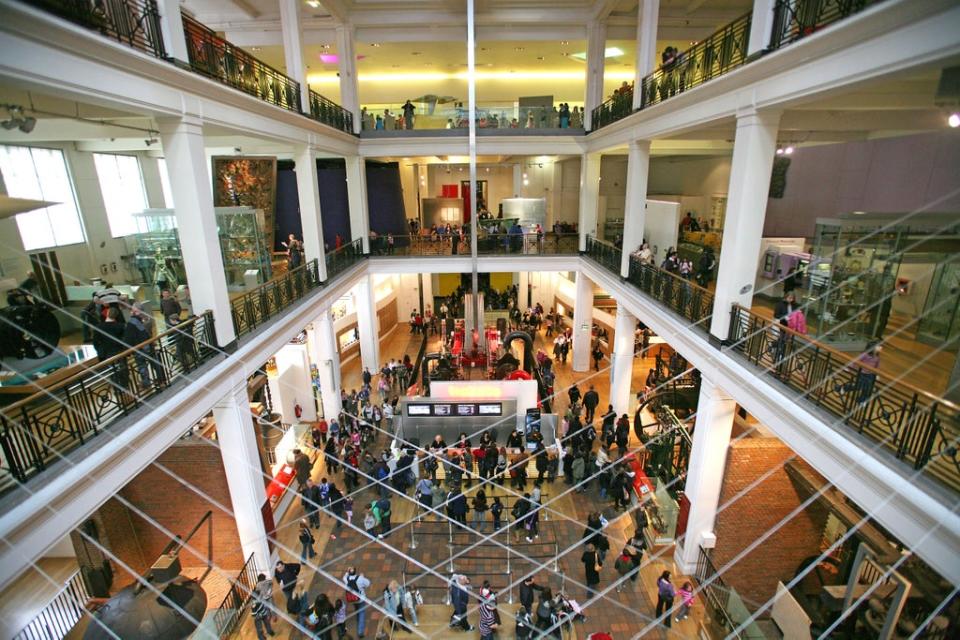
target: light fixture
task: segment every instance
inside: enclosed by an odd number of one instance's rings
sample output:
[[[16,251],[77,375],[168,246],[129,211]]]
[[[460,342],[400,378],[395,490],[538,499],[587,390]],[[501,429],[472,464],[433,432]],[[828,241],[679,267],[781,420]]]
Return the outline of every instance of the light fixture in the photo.
[[[144,140],[146,146],[150,146],[157,143],[158,141],[157,137],[152,136],[151,137]]]
[[[329,50],[331,47],[331,45],[329,44],[321,44],[320,47],[325,50]]]
[[[789,145],[784,149],[784,153],[787,155],[791,155],[794,151],[794,147]]]
[[[624,55],[624,51],[617,47],[607,47],[604,52],[604,58],[608,58],[617,57]],[[577,53],[571,54],[571,57],[584,61],[586,60],[587,54],[586,52]]]
[[[960,112],[954,112],[949,116],[947,120],[948,124],[951,128],[956,128],[960,127]]]
[[[526,179],[528,178],[527,173],[523,173],[523,178]]]
[[[251,49],[252,52],[260,52],[262,49],[262,47],[256,46],[252,46]]]
[[[565,41],[561,41],[561,45],[568,45],[569,43],[569,41],[563,40]]]
[[[312,8],[316,9],[320,7],[320,3],[319,0],[307,0],[306,4]]]
[[[18,105],[0,105],[0,108],[6,108],[8,115],[8,119],[0,122],[0,126],[6,130],[11,130],[17,128],[24,133],[29,133],[33,131],[37,121],[35,117],[25,115],[23,107]]]
[[[523,185],[525,186],[529,185],[529,180],[525,178],[523,181]]]
[[[778,147],[776,150],[776,155],[783,155],[784,153],[784,149]]]
[[[371,46],[375,48],[378,48],[382,45],[379,43],[371,43]]]

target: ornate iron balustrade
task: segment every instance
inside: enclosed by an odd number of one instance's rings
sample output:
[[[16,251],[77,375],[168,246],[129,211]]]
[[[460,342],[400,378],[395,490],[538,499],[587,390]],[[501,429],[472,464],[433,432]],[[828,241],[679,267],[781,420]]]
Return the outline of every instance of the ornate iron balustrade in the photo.
[[[339,105],[312,90],[308,88],[309,108],[309,117],[317,121],[353,135],[353,114]]]
[[[862,10],[866,7],[877,3],[882,0],[778,0],[774,9],[774,23],[768,48],[775,50],[794,42]]]
[[[320,286],[317,260],[312,260],[236,298],[231,301],[231,313],[237,337],[245,335],[281,313],[292,304],[303,298],[313,289]]]
[[[163,41],[157,4],[156,0],[98,0],[94,2],[87,0],[22,0],[27,4],[51,13],[79,25],[99,32],[104,36],[159,58],[166,58],[167,54]]]
[[[708,331],[714,303],[714,296],[712,292],[680,276],[647,264],[642,264],[635,258],[631,258],[628,282],[657,300],[701,330]]]
[[[46,640],[52,638],[64,638],[86,612],[86,604],[90,598],[79,569],[67,581],[57,594],[26,626],[13,636],[11,640]]]
[[[617,121],[629,115],[634,112],[633,105],[633,87],[627,92],[618,92],[600,105],[594,108],[591,113],[591,131],[595,131],[607,125]]]
[[[881,445],[887,452],[932,480],[956,492],[960,492],[960,457],[957,452],[960,441],[960,407],[896,379],[892,379],[872,368],[850,359],[848,355],[834,350],[809,337],[733,305],[728,341],[731,349],[743,355],[750,363],[772,375],[818,407],[841,419],[842,423],[859,434]]]
[[[252,593],[257,584],[257,575],[258,571],[254,561],[254,557],[252,553],[247,559],[236,578],[231,584],[229,591],[220,605],[213,614],[214,626],[219,638],[229,637],[237,628],[241,620],[245,608],[252,597]]]
[[[287,110],[300,113],[300,85],[294,80],[220,37],[212,30],[184,13],[183,24],[190,67],[196,72]]]
[[[641,84],[641,109],[664,101],[673,96],[711,80],[745,64],[748,58],[747,54],[751,23],[752,12],[748,12],[689,49],[679,54],[675,58],[644,78]]]
[[[622,255],[622,248],[606,242],[597,239],[593,236],[588,236],[586,244],[586,255],[615,274],[618,278],[620,276]]]
[[[478,238],[477,249],[478,255],[578,255],[579,233],[556,233],[550,232],[539,234],[535,233],[517,234],[487,234]]]
[[[363,253],[362,242],[359,238],[330,253],[325,253],[327,280],[328,281],[365,257]]]
[[[3,489],[10,488],[11,480],[21,483],[42,472],[62,455],[82,445],[114,421],[126,416],[179,379],[220,353],[215,337],[212,312],[207,311],[150,340],[115,356],[3,409],[0,413],[0,446],[3,456],[0,478]]]

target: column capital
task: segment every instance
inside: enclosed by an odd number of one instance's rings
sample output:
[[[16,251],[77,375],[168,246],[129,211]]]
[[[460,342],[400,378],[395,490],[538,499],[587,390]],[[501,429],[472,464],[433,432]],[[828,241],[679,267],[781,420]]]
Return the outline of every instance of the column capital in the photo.
[[[649,152],[651,148],[652,141],[644,139],[638,139],[636,140],[632,140],[628,142],[628,150],[631,151]]]
[[[777,126],[782,114],[782,110],[774,109],[759,109],[754,105],[746,105],[737,107],[735,117],[736,117],[737,127],[757,125],[772,126]]]
[[[184,134],[199,135],[203,136],[203,120],[198,116],[189,114],[179,117],[162,117],[156,119],[160,135]]]
[[[700,398],[713,401],[728,401],[732,400],[731,395],[714,383],[706,378],[701,377]]]

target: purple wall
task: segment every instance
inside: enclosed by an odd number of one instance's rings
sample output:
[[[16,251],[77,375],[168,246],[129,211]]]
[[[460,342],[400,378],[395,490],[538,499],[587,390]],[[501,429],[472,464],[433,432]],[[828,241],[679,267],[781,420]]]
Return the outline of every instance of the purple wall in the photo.
[[[875,212],[910,212],[923,208],[929,211],[960,215],[960,131],[947,131],[867,141],[799,148],[794,155],[787,176],[787,184],[783,199],[768,199],[763,236],[813,236],[816,217],[831,217],[844,212],[858,211]]]

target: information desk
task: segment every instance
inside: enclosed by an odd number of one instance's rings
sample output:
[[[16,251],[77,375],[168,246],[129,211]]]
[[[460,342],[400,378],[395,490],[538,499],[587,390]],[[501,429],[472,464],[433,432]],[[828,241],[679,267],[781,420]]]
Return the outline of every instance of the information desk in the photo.
[[[399,440],[404,440],[426,449],[438,433],[447,444],[455,445],[461,433],[467,434],[473,446],[479,443],[479,432],[488,431],[499,446],[503,446],[513,429],[524,426],[525,415],[517,416],[517,402],[515,398],[503,398],[492,400],[471,398],[464,400],[417,397],[408,397],[400,400],[394,422],[394,432]],[[556,415],[544,414],[538,422],[544,444],[549,445],[555,441]]]

